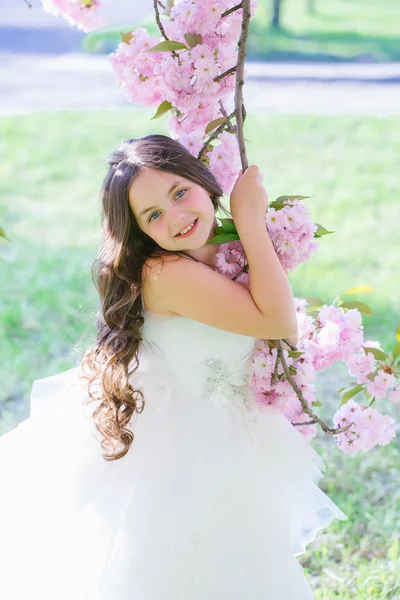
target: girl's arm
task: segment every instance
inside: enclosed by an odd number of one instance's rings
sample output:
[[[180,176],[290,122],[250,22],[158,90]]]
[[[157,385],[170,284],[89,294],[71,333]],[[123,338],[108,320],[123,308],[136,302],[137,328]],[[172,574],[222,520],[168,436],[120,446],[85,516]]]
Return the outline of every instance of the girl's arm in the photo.
[[[297,347],[299,341],[299,337],[298,332],[295,333],[297,334],[287,338],[289,342],[292,346]],[[246,289],[250,290],[250,286],[249,282],[245,282],[243,281],[241,282],[237,282],[239,283],[245,287]],[[283,344],[283,347],[289,349],[289,347],[287,347],[287,344]],[[286,269],[285,271],[286,275],[287,275]]]

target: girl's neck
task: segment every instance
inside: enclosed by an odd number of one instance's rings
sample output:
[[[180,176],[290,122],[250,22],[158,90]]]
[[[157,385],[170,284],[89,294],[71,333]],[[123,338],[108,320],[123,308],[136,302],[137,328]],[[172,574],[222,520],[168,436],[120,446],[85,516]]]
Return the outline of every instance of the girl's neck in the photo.
[[[188,250],[181,253],[205,264],[210,267],[215,269],[217,267],[216,262],[216,255],[219,250],[219,245],[206,245],[201,248],[192,250]]]
[[[201,248],[186,250],[182,252],[184,254],[198,261],[203,263],[212,268],[216,269],[216,255],[219,251],[219,245],[215,244],[205,245]],[[215,236],[214,232],[214,228],[218,225],[216,218],[213,225],[211,230],[207,241],[211,240]]]

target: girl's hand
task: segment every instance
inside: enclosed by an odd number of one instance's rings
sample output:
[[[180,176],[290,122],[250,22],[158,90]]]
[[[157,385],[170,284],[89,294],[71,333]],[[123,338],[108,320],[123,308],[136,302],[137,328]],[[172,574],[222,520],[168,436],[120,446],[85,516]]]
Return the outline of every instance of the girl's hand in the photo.
[[[263,176],[257,165],[250,165],[245,172],[240,174],[234,186],[230,195],[230,210],[236,227],[242,223],[249,223],[260,222],[260,218],[264,220],[268,207],[268,196],[266,190],[262,184]]]

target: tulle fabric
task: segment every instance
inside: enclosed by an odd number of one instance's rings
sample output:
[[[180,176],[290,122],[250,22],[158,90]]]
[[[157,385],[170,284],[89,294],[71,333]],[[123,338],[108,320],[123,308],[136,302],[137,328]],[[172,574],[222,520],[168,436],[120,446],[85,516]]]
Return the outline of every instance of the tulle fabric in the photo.
[[[0,439],[0,548],[1,590],[7,600],[32,598],[67,600],[239,600],[312,600],[314,596],[297,557],[335,517],[344,521],[348,518],[317,485],[325,467],[320,457],[285,418],[256,406],[249,385],[239,387],[247,400],[246,407],[230,399],[225,403],[214,384],[214,394],[205,393],[208,370],[204,359],[219,357],[227,364],[240,364],[245,377],[255,339],[226,332],[186,319],[146,313],[139,369],[131,374],[132,383],[143,390],[146,402],[143,412],[131,421],[135,439],[126,457],[110,463],[101,458],[100,439],[89,416],[95,405],[84,406],[85,392],[78,367],[33,383],[30,417]]]

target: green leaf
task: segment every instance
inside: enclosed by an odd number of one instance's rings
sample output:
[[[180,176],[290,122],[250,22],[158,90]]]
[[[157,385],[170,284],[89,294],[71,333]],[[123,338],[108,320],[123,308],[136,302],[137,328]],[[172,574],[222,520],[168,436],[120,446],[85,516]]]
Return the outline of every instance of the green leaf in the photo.
[[[200,34],[186,33],[185,32],[184,37],[190,48],[192,48],[202,43],[203,42],[203,38]]]
[[[368,392],[366,388],[364,390],[364,395],[367,401],[370,401],[372,399],[372,395]]]
[[[313,401],[312,403],[312,407],[314,407],[323,406],[322,402],[318,401]]]
[[[223,116],[213,120],[206,125],[205,132],[206,134],[220,126],[223,123],[227,120],[227,117]]]
[[[335,393],[339,394],[347,388],[343,387],[341,388],[335,392]]]
[[[304,354],[305,353],[300,351],[294,350],[289,350],[288,355],[289,357],[293,358],[297,358]]]
[[[156,113],[150,120],[153,120],[160,117],[170,110],[172,106],[171,102],[164,100],[159,106]]]
[[[305,299],[308,305],[314,309],[316,309],[320,308],[325,304],[324,301],[316,297],[307,297]]]
[[[311,198],[311,197],[306,196],[288,195],[284,195],[286,196],[281,196],[276,199],[276,202],[280,202],[282,201],[289,200],[289,201],[297,199],[297,200],[301,200]]]
[[[360,313],[365,315],[368,316],[375,316],[374,314],[368,306],[364,303],[357,301],[348,301],[340,304],[340,308],[354,309],[358,309]]]
[[[392,354],[393,358],[396,359],[400,356],[400,343],[398,343],[394,348]]]
[[[216,234],[223,234],[224,232],[224,230],[222,226],[218,226],[214,228],[213,232]]]
[[[221,244],[230,242],[235,241],[240,239],[238,235],[236,234],[221,234],[223,235],[218,235],[207,242],[205,243],[208,244]]]
[[[172,51],[184,49],[184,50],[188,50],[189,48],[183,44],[183,43],[171,40],[166,40],[164,41],[159,43],[146,51],[149,52],[155,52]]]
[[[349,400],[363,389],[365,384],[359,384],[354,387],[351,388],[346,392],[343,395],[341,403],[341,406],[347,403]]]
[[[363,293],[375,291],[374,289],[368,286],[360,285],[361,286],[356,286],[350,289],[345,291],[342,295],[351,294]]]
[[[314,234],[314,237],[321,237],[330,234],[334,233],[336,231],[329,231],[326,229],[321,225],[317,223],[314,224],[318,226],[317,230]]]
[[[370,352],[372,353],[376,360],[385,361],[386,361],[387,357],[385,353],[381,350],[378,348],[363,346],[365,353]]]
[[[7,237],[3,229],[3,228],[0,227],[0,238],[4,238],[8,241],[10,242],[9,238],[7,238]]]
[[[400,343],[400,324],[397,329],[396,337],[397,341],[399,341]]]
[[[397,563],[399,562],[400,550],[400,546],[399,537],[395,535],[392,540],[390,547],[387,553],[389,557],[393,564],[394,569],[396,564]]]
[[[232,233],[236,234],[238,233],[235,225],[233,219],[229,218],[220,218],[220,219],[224,233],[228,234],[232,234]]]

